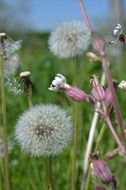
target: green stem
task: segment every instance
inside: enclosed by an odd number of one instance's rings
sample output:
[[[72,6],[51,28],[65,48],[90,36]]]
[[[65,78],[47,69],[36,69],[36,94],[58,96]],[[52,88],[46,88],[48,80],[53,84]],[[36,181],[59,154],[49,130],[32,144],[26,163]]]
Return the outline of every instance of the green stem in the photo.
[[[1,113],[2,117],[3,131],[3,139],[4,151],[5,155],[4,160],[4,172],[5,188],[6,186],[5,190],[9,190],[11,189],[10,184],[10,178],[9,163],[8,150],[7,135],[7,123],[6,108],[5,90],[4,87],[4,80],[3,67],[3,63],[4,62],[0,61],[0,67],[1,85],[0,84],[1,88],[1,103],[2,101],[1,105],[2,103],[1,107],[2,115]]]
[[[55,190],[55,186],[53,177],[52,166],[52,162],[51,157],[47,156],[46,158],[45,156],[45,168],[46,166],[45,170],[46,174],[45,172],[45,190],[50,190],[48,189]]]
[[[32,94],[29,94],[27,97],[29,107],[30,109],[33,105],[32,100]]]
[[[103,123],[98,137],[94,150],[95,153],[97,150],[98,150],[104,135],[105,129],[106,131],[106,127],[105,123]],[[91,169],[89,164],[88,167],[88,173],[85,187],[85,190],[89,190],[90,181],[91,177]]]
[[[80,106],[76,103],[75,102],[74,113],[75,113],[74,116],[74,123],[75,121],[74,128],[74,133],[73,144],[71,162],[72,171],[70,172],[72,173],[71,176],[71,190],[76,190],[76,172],[77,174],[76,169],[76,159],[77,145],[78,130],[78,106]]]
[[[103,138],[106,128],[106,124],[104,123],[103,123],[98,137],[96,143],[96,145],[94,151],[95,153],[99,148],[99,147],[101,144],[101,142]]]
[[[47,157],[49,156],[45,157],[45,190],[49,190],[49,157]]]

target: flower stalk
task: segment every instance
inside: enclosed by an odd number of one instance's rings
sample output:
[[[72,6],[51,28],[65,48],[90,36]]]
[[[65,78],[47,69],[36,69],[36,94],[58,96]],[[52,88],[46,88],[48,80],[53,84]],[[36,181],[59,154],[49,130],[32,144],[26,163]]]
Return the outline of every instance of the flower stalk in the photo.
[[[108,63],[108,62],[105,57],[105,50],[104,41],[96,35],[95,34],[92,27],[90,23],[90,21],[86,12],[86,10],[83,4],[83,1],[81,0],[79,0],[80,4],[80,6],[83,16],[85,22],[88,28],[92,35],[93,41],[95,44],[94,43],[94,48],[97,50],[100,55],[102,63],[103,69],[105,73],[106,78],[110,87],[113,98],[113,104],[115,111],[117,119],[119,126],[123,139],[124,143],[125,143],[125,148],[126,146],[126,137],[124,132],[124,128],[123,124],[122,117],[119,107],[118,102],[115,91],[112,80],[111,74],[107,63]]]
[[[1,107],[2,115],[3,133],[3,138],[4,154],[5,154],[4,159],[4,174],[5,186],[5,190],[11,190],[10,181],[10,176],[9,163],[8,150],[7,135],[7,123],[6,108],[6,100],[5,96],[4,81],[3,66],[3,62],[4,61],[0,60],[0,75],[1,79],[0,77],[1,81],[0,79],[1,85],[0,84],[1,90],[1,105],[2,103]]]

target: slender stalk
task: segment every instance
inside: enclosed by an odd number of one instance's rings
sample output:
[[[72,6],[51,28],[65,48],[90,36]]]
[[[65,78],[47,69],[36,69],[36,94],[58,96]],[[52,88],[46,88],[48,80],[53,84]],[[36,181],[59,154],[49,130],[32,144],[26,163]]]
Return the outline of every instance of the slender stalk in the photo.
[[[45,157],[45,190],[49,190],[49,157],[47,157],[49,156]]]
[[[123,153],[126,155],[126,152],[123,145],[120,140],[118,136],[117,135],[117,134],[114,129],[109,116],[106,116],[105,119],[106,123],[107,123],[110,130],[117,144]]]
[[[27,94],[27,98],[29,107],[30,109],[33,105],[32,100],[32,94],[31,92],[28,96]]]
[[[99,113],[98,112],[94,112],[94,114],[91,125],[88,139],[86,153],[84,153],[83,169],[83,174],[81,186],[80,190],[83,190],[84,189],[85,181],[86,183],[86,178],[88,170],[89,164],[89,156],[92,150],[93,143],[94,139],[95,131],[97,124],[99,116]],[[101,79],[101,84],[104,85],[105,81],[105,77],[103,73]],[[97,103],[97,108],[100,108],[100,103]]]
[[[99,146],[100,145],[104,135],[106,128],[106,127],[105,123],[103,123],[99,134],[97,139],[96,144],[94,151],[95,152],[98,150]]]
[[[118,102],[115,91],[112,80],[111,74],[109,68],[107,64],[107,59],[106,61],[105,57],[101,57],[101,59],[103,63],[103,69],[105,73],[106,78],[108,82],[112,93],[113,99],[113,104],[115,111],[117,119],[121,133],[125,144],[125,149],[126,147],[126,135],[125,137],[123,122],[121,113],[119,107]],[[86,10],[83,4],[83,1],[81,0],[79,0],[80,6],[83,16],[85,22],[90,32],[93,34],[93,29],[91,25],[90,21],[86,12]],[[105,55],[105,52],[103,52],[104,50],[100,48],[100,46],[99,41],[96,42],[99,44],[99,48],[98,50],[101,55]]]
[[[8,150],[7,135],[7,123],[6,108],[5,92],[4,85],[4,81],[3,66],[3,62],[1,59],[0,63],[0,67],[1,85],[0,84],[1,88],[1,105],[2,103],[1,107],[2,115],[3,133],[3,139],[4,151],[5,155],[4,160],[4,174],[5,186],[5,190],[11,190],[10,183],[10,176],[9,163]]]
[[[77,154],[76,156],[77,148],[78,130],[78,105],[79,104],[75,103],[74,112],[75,112],[74,117],[74,132],[73,145],[71,155],[71,190],[76,190],[76,172],[77,174],[76,169],[76,158]]]
[[[50,190],[48,189],[55,190],[55,186],[53,177],[52,172],[52,168],[51,157],[48,156],[44,158],[45,160],[45,190]]]
[[[55,190],[55,186],[53,173],[52,166],[52,158],[50,156],[49,161],[49,178],[51,189],[51,190]]]
[[[123,140],[125,144],[125,149],[126,147],[126,138],[124,130],[123,122],[122,117],[118,103],[117,97],[115,91],[113,84],[113,83],[110,71],[108,66],[107,61],[105,58],[103,58],[101,59],[103,63],[103,67],[105,74],[107,80],[108,80],[110,88],[111,88],[111,92],[113,97],[113,104],[115,111],[118,123],[123,139]]]
[[[95,146],[94,151],[95,152],[98,150],[99,146],[100,145],[103,138],[103,137],[106,127],[104,122],[103,124],[100,131],[97,141]],[[88,190],[89,190],[90,181],[91,175],[91,168],[89,167],[89,163],[88,166],[88,172],[85,184],[85,189],[83,186],[83,189]]]
[[[93,31],[93,29],[91,25],[87,14],[85,8],[83,4],[83,1],[81,0],[79,0],[79,2],[82,13],[84,19],[89,31],[92,33]]]

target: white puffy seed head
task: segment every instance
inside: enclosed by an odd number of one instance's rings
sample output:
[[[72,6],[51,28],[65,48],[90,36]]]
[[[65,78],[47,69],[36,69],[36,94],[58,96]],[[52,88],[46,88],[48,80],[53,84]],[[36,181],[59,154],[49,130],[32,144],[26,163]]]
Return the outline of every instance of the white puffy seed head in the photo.
[[[49,104],[51,105],[38,105],[31,108],[22,115],[17,122],[15,130],[16,136],[16,138],[21,146],[23,150],[35,156],[40,156],[55,155],[61,152],[64,148],[70,142],[72,134],[72,126],[71,117],[67,115],[67,113],[57,105],[53,105]]]
[[[84,23],[83,23],[79,21],[73,21],[71,22],[66,22],[64,23],[60,26],[55,29],[51,34],[49,40],[49,48],[54,54],[60,58],[67,58],[74,57],[80,55],[85,51],[86,51],[90,44],[91,40],[91,35]]]

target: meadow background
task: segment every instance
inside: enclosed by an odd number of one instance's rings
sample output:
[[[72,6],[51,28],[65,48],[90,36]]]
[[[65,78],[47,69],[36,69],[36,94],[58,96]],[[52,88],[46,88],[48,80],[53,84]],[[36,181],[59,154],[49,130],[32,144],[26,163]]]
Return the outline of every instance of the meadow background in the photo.
[[[45,32],[36,31],[31,28],[30,31],[25,30],[22,32],[10,30],[4,26],[1,30],[5,29],[8,35],[15,40],[22,39],[22,46],[19,53],[22,64],[20,69],[17,74],[28,69],[31,73],[31,80],[36,87],[37,91],[33,96],[33,103],[34,105],[42,103],[46,104],[50,103],[60,105],[71,114],[74,122],[74,115],[73,108],[78,105],[79,112],[78,117],[77,160],[76,164],[77,172],[76,190],[80,188],[82,177],[82,168],[83,156],[86,149],[86,145],[90,128],[93,112],[91,105],[84,103],[76,103],[71,101],[62,93],[55,93],[48,90],[50,84],[56,74],[59,73],[63,74],[67,79],[69,84],[75,84],[82,89],[89,93],[91,88],[89,82],[90,78],[94,73],[100,75],[102,74],[101,63],[92,64],[84,54],[78,58],[78,63],[73,59],[60,59],[54,56],[48,49],[48,38],[51,31]],[[44,165],[45,165],[43,157],[37,158],[31,156],[21,151],[21,148],[15,140],[14,129],[16,121],[20,114],[24,112],[28,107],[27,98],[23,95],[14,95],[6,89],[7,110],[8,128],[8,138],[10,149],[9,157],[12,185],[12,190],[44,190],[44,181],[45,171]],[[72,142],[60,155],[53,157],[52,162],[55,183],[57,190],[66,190],[71,189],[71,162],[72,156],[71,152],[72,148]],[[112,63],[111,68],[113,77],[118,83],[122,80],[126,80],[126,50],[124,46],[123,47],[119,45],[114,51],[117,52],[119,47],[120,53],[116,58],[113,54],[113,49],[112,47],[108,47],[109,59]],[[108,163],[118,180],[118,190],[125,190],[126,184],[126,159],[120,156],[118,156],[108,162]],[[104,138],[99,150],[102,156],[107,152],[116,147],[116,145],[106,125],[106,130],[104,136]],[[118,97],[124,120],[124,124],[126,125],[126,92],[117,89]],[[98,32],[108,40],[108,35],[110,35],[111,31],[107,32],[104,27],[97,28]],[[0,189],[3,189],[2,159],[2,157],[0,160],[1,167],[0,168]],[[102,122],[100,119],[99,121],[95,135],[95,144]],[[2,136],[2,127],[0,127],[0,136]],[[92,186],[91,190],[93,190],[93,182]],[[125,24],[123,28],[126,28]],[[116,127],[116,120],[115,125]]]

